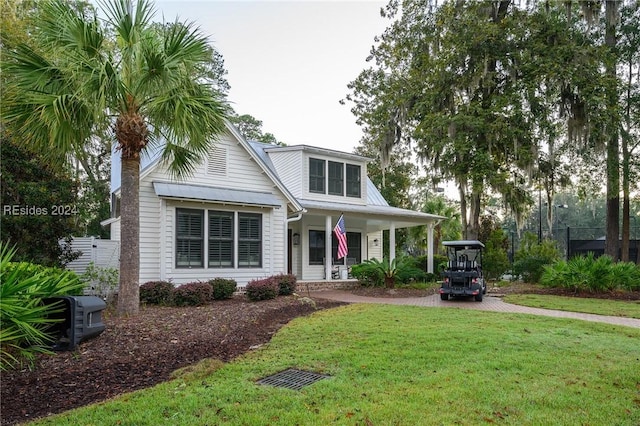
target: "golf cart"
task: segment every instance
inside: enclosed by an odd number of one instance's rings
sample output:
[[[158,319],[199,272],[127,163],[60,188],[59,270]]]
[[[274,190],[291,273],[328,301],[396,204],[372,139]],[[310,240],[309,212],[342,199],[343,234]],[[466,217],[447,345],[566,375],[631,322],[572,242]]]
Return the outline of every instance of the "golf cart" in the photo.
[[[447,250],[447,256],[448,260],[447,265],[443,272],[443,281],[439,291],[441,300],[448,300],[450,296],[473,296],[476,301],[481,302],[486,291],[486,284],[482,272],[482,251],[484,244],[476,240],[461,240],[457,241],[444,241],[443,244]]]

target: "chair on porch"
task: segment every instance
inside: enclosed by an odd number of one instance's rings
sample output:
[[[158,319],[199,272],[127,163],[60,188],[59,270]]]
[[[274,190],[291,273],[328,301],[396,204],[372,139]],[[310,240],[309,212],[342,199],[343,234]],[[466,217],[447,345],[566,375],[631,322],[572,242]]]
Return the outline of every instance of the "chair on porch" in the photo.
[[[353,257],[347,257],[346,262],[348,273],[348,278],[351,279],[353,278],[352,273],[352,266],[356,264],[357,264],[357,259]]]
[[[331,279],[339,279],[340,277],[340,271],[339,266],[342,265],[342,262],[335,260],[332,259],[331,275]],[[323,266],[326,265],[326,258],[323,258]],[[326,280],[326,275],[325,278]]]

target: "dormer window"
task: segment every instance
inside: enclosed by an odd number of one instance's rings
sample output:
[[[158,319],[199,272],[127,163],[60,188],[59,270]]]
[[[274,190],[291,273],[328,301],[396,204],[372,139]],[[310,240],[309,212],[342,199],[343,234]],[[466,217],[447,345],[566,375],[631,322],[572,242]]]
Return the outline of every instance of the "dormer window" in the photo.
[[[328,163],[328,191],[329,195],[333,195],[344,196],[344,164],[336,162],[330,161]]]
[[[359,198],[361,195],[361,170],[360,166],[351,164],[346,164],[346,195],[349,197],[355,197]]]
[[[336,196],[345,196],[355,198],[361,198],[361,166],[357,165],[340,162],[324,160],[315,158],[309,158],[309,193],[326,194]]]
[[[319,159],[309,158],[309,191],[315,193],[325,193],[325,161]]]

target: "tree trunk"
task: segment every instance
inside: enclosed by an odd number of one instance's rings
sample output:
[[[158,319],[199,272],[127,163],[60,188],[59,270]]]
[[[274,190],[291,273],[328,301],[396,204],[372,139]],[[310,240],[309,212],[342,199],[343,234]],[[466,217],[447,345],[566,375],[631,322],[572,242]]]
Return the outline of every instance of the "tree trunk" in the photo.
[[[627,87],[627,104],[625,110],[625,128],[622,139],[622,175],[623,193],[622,240],[621,261],[626,262],[630,261],[630,180],[630,163],[629,140],[631,129],[631,94],[633,70],[632,64],[630,60],[629,65]]]
[[[462,229],[464,238],[467,238],[468,226],[468,217],[467,208],[466,193],[462,184],[463,183],[459,183],[458,190],[459,188],[460,203],[461,215]]]
[[[136,315],[139,310],[139,272],[140,266],[139,261],[140,257],[139,248],[139,189],[140,161],[139,157],[125,159],[123,152],[121,175],[121,229],[120,252],[120,270],[117,312],[119,316],[127,316]]]
[[[478,239],[480,227],[481,196],[482,195],[474,190],[471,195],[470,216],[470,222],[467,231],[466,239],[474,240]]]
[[[619,150],[617,107],[618,97],[614,82],[616,77],[616,64],[613,60],[606,63],[606,72],[610,85],[607,89],[607,98],[608,110],[610,115],[607,132],[609,139],[607,143],[607,158],[606,162],[607,174],[607,199],[605,253],[614,259],[618,261],[619,237],[620,226],[619,222],[620,208],[620,173],[619,169],[620,165]],[[613,53],[617,44],[616,36],[617,0],[606,0],[605,43],[608,49]]]

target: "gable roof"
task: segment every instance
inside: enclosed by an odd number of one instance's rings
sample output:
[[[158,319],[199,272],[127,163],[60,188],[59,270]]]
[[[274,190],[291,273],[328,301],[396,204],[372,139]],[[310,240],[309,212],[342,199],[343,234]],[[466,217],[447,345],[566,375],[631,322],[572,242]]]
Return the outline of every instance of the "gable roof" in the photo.
[[[275,172],[272,164],[268,165],[265,161],[266,159],[258,154],[231,123],[225,119],[225,124],[228,131],[238,142],[274,184],[284,195],[292,207],[295,214],[304,210],[297,200],[284,185],[280,180]],[[164,143],[158,143],[144,151],[141,157],[140,172],[140,179],[142,179],[158,166],[161,164],[161,154]],[[111,193],[117,192],[120,188],[120,170],[121,166],[120,155],[116,155],[115,149],[112,154]],[[202,197],[202,192],[197,191],[193,188],[189,190],[192,194],[199,193]],[[237,194],[232,197],[238,199]],[[184,187],[193,185],[182,185]],[[216,197],[220,196],[219,192]],[[224,196],[230,196],[229,194]]]

